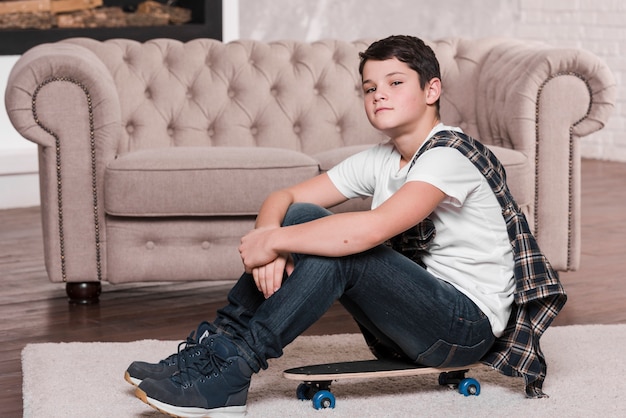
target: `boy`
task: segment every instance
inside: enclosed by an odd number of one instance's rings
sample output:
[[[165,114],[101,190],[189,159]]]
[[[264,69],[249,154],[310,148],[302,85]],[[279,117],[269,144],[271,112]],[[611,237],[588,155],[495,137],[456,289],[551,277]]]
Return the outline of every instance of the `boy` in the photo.
[[[282,356],[282,349],[324,314],[338,299],[358,323],[372,352],[379,357],[392,357],[436,367],[467,365],[480,361],[503,334],[511,315],[515,290],[514,253],[498,198],[484,175],[466,156],[451,147],[435,147],[416,155],[424,143],[439,132],[461,132],[439,123],[439,100],[442,86],[439,65],[433,51],[416,37],[393,36],[374,43],[359,56],[365,108],[370,124],[391,138],[386,142],[349,158],[326,173],[289,188],[271,193],[261,207],[255,229],[242,238],[239,249],[245,272],[228,295],[228,304],[218,311],[216,321],[200,325],[183,350],[156,364],[133,362],[126,372],[126,380],[138,385],[137,396],[150,405],[173,416],[243,415],[252,374],[268,366],[267,359]],[[384,244],[428,218],[434,229],[422,260],[413,260]],[[372,196],[371,211],[333,214],[326,209],[353,197]]]

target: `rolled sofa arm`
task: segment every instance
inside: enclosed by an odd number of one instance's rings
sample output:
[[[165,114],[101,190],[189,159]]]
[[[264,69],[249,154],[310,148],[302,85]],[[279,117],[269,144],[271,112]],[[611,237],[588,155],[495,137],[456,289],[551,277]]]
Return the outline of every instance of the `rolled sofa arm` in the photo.
[[[556,269],[563,271],[578,269],[580,261],[580,182],[581,162],[579,139],[604,127],[613,109],[617,91],[616,81],[608,66],[596,56],[584,50],[570,49],[556,49],[543,44],[510,40],[496,45],[484,63],[478,86],[478,124],[481,135],[489,138],[492,143],[524,152],[534,169],[534,207],[529,215],[529,221],[543,251]]]
[[[102,188],[105,165],[115,156],[121,128],[120,104],[116,88],[108,69],[92,52],[78,45],[56,43],[40,45],[26,52],[15,65],[10,74],[5,95],[6,108],[11,122],[22,136],[38,144],[45,262],[50,280],[56,282],[86,282],[103,280],[106,276],[105,233]]]

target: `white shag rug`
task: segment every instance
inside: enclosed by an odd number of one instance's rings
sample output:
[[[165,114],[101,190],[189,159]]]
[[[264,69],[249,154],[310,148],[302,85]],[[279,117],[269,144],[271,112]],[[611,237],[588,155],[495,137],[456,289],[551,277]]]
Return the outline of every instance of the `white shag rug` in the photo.
[[[335,409],[315,411],[309,401],[297,400],[295,393],[298,382],[282,378],[283,369],[309,364],[372,358],[361,336],[354,334],[300,337],[285,349],[284,357],[270,361],[270,367],[253,377],[248,399],[247,417],[439,417],[448,416],[497,417],[523,416],[546,417],[626,417],[626,325],[586,325],[549,328],[540,341],[548,363],[548,373],[544,388],[550,397],[546,399],[525,399],[523,379],[507,377],[483,366],[469,371],[468,376],[477,378],[481,384],[480,396],[465,397],[437,383],[437,375],[335,381],[332,388],[337,400]],[[55,343],[29,344],[22,352],[24,410],[25,418],[81,417],[157,417],[162,415],[134,397],[134,388],[123,379],[124,370],[134,360],[157,361],[176,351],[177,341],[144,340],[130,343]]]

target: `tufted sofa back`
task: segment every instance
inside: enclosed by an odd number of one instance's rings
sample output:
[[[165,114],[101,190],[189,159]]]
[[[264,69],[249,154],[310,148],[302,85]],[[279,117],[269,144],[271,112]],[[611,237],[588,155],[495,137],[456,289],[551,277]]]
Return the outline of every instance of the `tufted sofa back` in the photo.
[[[94,41],[89,39],[72,39],[67,41],[84,46],[94,52],[108,68],[117,87],[121,109],[122,138],[116,151],[120,155],[134,150],[175,146],[254,146],[290,149],[312,155],[340,147],[380,142],[383,137],[369,125],[363,110],[361,80],[358,71],[358,53],[369,45],[369,41],[348,42],[328,40],[311,43],[284,41],[267,43],[252,41],[237,41],[225,44],[211,39],[199,39],[184,43],[178,41],[161,39],[143,43],[127,40]],[[441,63],[444,90],[441,107],[444,122],[461,126],[471,135],[478,135],[475,88],[480,65],[490,47],[489,42],[461,41],[453,39],[431,43]]]
[[[178,41],[159,39],[142,44],[128,40],[94,41],[87,39],[73,39],[67,42],[77,43],[92,50],[109,69],[117,87],[121,106],[122,139],[117,152],[124,153],[139,149],[174,146],[254,146],[283,148],[313,154],[338,147],[379,142],[381,136],[369,126],[363,110],[358,64],[358,51],[364,49],[368,44],[330,41],[311,44],[292,42],[263,43],[250,41],[240,41],[227,44],[208,39],[200,39],[184,43]]]

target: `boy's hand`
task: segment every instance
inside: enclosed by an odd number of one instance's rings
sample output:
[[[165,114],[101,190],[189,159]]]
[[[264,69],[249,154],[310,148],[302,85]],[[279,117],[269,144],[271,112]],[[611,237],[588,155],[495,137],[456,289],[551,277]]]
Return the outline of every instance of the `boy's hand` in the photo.
[[[251,231],[242,238],[239,248],[240,255],[246,272],[252,274],[258,289],[267,299],[281,287],[285,271],[289,276],[293,269],[293,262],[288,254],[279,254],[272,249],[270,243],[271,233],[281,227],[261,227]]]
[[[245,268],[246,273],[252,273],[253,268],[265,266],[275,260],[280,255],[271,249],[269,242],[270,238],[269,236],[272,231],[278,228],[276,227],[261,227],[251,231],[241,238],[241,242],[239,248],[240,255]]]
[[[264,266],[253,268],[252,273],[255,283],[259,291],[262,292],[265,298],[269,298],[271,296],[281,287],[285,271],[289,276],[293,270],[293,264],[290,257],[286,255],[281,255],[270,263]]]

